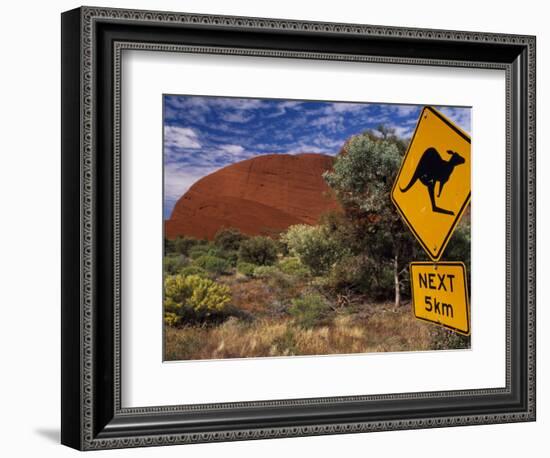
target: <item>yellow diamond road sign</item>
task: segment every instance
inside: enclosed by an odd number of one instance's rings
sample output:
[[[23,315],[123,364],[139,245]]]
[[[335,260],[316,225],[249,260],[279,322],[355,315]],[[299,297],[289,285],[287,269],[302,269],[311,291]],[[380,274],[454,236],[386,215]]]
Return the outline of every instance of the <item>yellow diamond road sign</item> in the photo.
[[[439,263],[423,262],[415,262],[410,264],[411,291],[412,295],[413,310],[416,318],[438,324],[459,333],[466,335],[470,335],[470,324],[469,301],[465,265],[460,262],[443,262]]]
[[[456,126],[442,114],[432,107],[424,107],[422,111],[412,138],[393,186],[391,197],[394,204],[411,230],[432,260],[439,260],[454,230],[470,200],[471,141],[469,135]]]

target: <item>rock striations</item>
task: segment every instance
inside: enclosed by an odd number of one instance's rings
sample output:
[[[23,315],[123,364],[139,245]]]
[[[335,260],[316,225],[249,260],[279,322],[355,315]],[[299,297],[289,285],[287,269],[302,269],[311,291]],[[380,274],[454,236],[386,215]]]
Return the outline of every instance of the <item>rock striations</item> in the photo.
[[[333,157],[320,154],[303,154],[297,155],[274,154],[259,156],[228,166],[200,179],[177,201],[170,218],[165,225],[165,237],[172,239],[179,235],[211,240],[220,228],[234,227],[249,235],[269,235],[273,236],[295,224],[316,224],[322,214],[332,210],[338,211],[340,208],[322,177],[323,172],[332,168]]]

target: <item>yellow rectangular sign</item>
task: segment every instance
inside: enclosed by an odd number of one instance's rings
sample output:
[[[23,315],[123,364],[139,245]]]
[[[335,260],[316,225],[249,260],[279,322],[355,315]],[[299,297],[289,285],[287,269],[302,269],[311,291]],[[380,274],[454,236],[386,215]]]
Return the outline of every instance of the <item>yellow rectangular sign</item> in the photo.
[[[416,318],[438,324],[459,333],[466,335],[470,335],[470,321],[469,298],[466,277],[466,270],[463,262],[443,262],[439,263],[427,262],[415,262],[410,264],[410,271],[413,311]]]

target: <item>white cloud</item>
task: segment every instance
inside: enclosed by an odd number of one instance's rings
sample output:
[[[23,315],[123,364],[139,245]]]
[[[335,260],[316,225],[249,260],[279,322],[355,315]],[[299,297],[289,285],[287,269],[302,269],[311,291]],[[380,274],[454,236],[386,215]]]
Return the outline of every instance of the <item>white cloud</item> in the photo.
[[[420,107],[416,105],[394,105],[396,106],[392,106],[392,109],[398,117],[406,117],[416,113],[420,113]]]
[[[223,145],[219,147],[220,150],[227,153],[234,154],[239,154],[244,152],[246,150],[241,145],[227,144],[228,145]]]
[[[335,154],[325,148],[321,147],[310,144],[305,144],[301,143],[303,144],[296,145],[284,153],[286,154],[295,155],[299,154],[308,153],[315,153],[331,155]]]
[[[298,101],[294,101],[288,100],[290,101],[285,101],[281,102],[276,105],[276,111],[270,114],[265,115],[266,118],[269,118],[278,117],[282,115],[286,114],[287,110],[295,108],[300,106],[305,102]]]
[[[471,132],[471,108],[445,107],[438,107],[439,110],[452,121],[456,123],[462,129],[467,132]]]
[[[217,107],[229,109],[242,110],[252,110],[260,108],[264,105],[264,102],[260,99],[229,98],[219,97],[221,98],[216,97],[208,98],[203,98],[210,107]]]
[[[369,107],[369,104],[359,103],[332,103],[326,107],[326,114],[335,113],[340,113],[357,112]]]
[[[167,163],[164,168],[164,185],[165,201],[176,201],[195,183],[201,178],[211,173],[220,167],[198,167],[173,163]]]
[[[398,126],[391,126],[394,130],[397,137],[404,139],[412,137],[413,131],[414,133],[415,126],[405,126],[402,125]]]
[[[253,119],[254,115],[252,114],[248,115],[243,112],[238,112],[234,113],[225,113],[221,115],[221,117],[224,121],[234,123],[246,123]]]
[[[336,131],[344,128],[344,118],[340,115],[327,115],[314,119],[309,125],[316,127],[321,127],[329,129],[332,131]]]
[[[193,149],[197,149],[201,147],[198,137],[196,133],[193,129],[184,127],[170,126],[164,126],[164,143],[165,147],[189,148]]]

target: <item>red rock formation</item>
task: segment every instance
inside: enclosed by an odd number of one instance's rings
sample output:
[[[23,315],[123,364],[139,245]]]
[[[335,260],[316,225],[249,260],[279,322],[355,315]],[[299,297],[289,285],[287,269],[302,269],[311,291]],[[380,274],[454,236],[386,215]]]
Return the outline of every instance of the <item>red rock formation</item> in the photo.
[[[178,235],[212,239],[218,230],[224,227],[234,227],[249,235],[275,235],[295,224],[315,224],[323,213],[340,208],[322,177],[322,173],[332,167],[333,157],[320,154],[303,154],[297,155],[273,154],[259,156],[228,166],[200,179],[178,200],[170,217],[165,224],[165,234],[167,238],[174,238]]]

